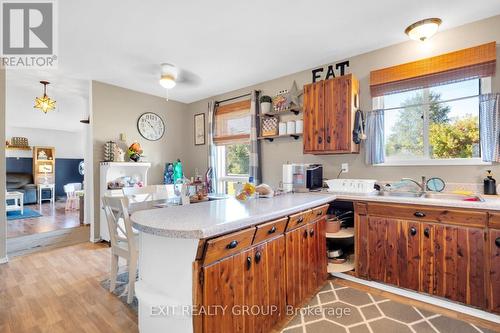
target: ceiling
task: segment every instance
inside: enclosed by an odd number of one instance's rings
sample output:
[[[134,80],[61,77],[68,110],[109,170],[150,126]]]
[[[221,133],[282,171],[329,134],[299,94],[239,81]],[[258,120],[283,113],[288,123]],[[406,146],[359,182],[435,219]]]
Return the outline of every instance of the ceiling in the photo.
[[[62,130],[73,132],[81,131],[87,126],[79,122],[82,119],[86,119],[89,113],[88,101],[89,81],[85,80],[69,78],[63,74],[58,70],[42,71],[38,70],[9,70],[6,74],[7,83],[6,88],[6,124],[10,127],[39,128],[45,129]],[[47,87],[47,95],[56,101],[56,109],[45,114],[40,110],[33,108],[35,97],[43,96],[43,86],[38,82],[45,79],[51,83]]]
[[[443,19],[442,30],[484,18],[500,14],[500,0],[430,0],[408,1],[395,0],[307,1],[273,0],[240,1],[228,0],[192,1],[153,0],[139,2],[131,0],[89,0],[85,1],[65,0],[59,2],[59,76],[100,81],[159,96],[166,96],[165,90],[159,85],[160,63],[167,62],[189,70],[193,85],[180,84],[169,92],[169,98],[187,103],[271,79],[407,40],[403,32],[406,26],[422,18],[439,17]]]

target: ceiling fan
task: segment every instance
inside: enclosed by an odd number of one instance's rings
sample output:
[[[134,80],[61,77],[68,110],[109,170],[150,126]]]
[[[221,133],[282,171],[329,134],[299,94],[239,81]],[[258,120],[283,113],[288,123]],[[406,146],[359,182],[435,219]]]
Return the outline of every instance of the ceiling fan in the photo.
[[[200,78],[195,74],[191,72],[184,69],[181,69],[174,65],[169,63],[161,63],[160,66],[160,77],[159,82],[161,86],[167,89],[167,101],[168,99],[168,90],[174,88],[177,84],[182,85],[196,85],[200,82]]]

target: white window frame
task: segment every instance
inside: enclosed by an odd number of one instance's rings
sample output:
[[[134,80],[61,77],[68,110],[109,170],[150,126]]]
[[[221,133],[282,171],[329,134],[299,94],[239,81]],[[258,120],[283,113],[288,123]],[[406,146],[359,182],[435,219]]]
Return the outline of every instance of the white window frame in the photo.
[[[218,145],[216,148],[216,157],[217,169],[221,171],[217,180],[218,188],[226,194],[226,188],[225,183],[230,182],[236,182],[243,183],[249,181],[249,175],[226,175],[225,147],[225,145]],[[233,144],[240,144],[238,143],[244,144],[244,142],[236,142]]]
[[[479,158],[463,158],[441,159],[432,159],[428,158],[424,159],[406,160],[392,160],[377,164],[373,165],[382,167],[387,166],[448,166],[471,165],[492,165],[492,162],[483,162],[480,156]],[[484,94],[491,93],[491,77],[480,78],[480,94]],[[372,97],[372,109],[375,110],[384,108],[384,96]],[[425,132],[428,128],[428,119],[424,119],[424,149],[428,149],[428,136]],[[427,114],[425,111],[423,115]],[[385,153],[385,146],[384,148],[384,155]]]

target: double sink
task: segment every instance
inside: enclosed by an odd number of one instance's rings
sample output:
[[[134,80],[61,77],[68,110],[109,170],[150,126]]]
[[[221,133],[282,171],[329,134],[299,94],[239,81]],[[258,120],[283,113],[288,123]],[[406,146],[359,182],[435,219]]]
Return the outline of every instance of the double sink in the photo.
[[[441,200],[464,201],[484,201],[484,199],[477,195],[467,195],[450,193],[430,192],[416,192],[394,191],[380,191],[378,195],[383,196],[392,197],[413,198],[436,199]]]

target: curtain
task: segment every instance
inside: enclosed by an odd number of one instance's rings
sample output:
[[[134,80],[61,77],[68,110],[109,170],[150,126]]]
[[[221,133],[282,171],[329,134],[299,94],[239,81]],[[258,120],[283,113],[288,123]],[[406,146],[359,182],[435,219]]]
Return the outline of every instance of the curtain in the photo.
[[[385,159],[384,149],[385,145],[384,138],[384,110],[375,110],[367,113],[366,122],[366,134],[367,138],[365,142],[365,152],[366,154],[365,159],[367,164],[379,164],[384,163]]]
[[[210,101],[208,104],[208,166],[212,170],[211,174],[211,178],[209,186],[209,193],[219,193],[217,178],[218,180],[217,159],[216,151],[217,147],[214,143],[215,123],[215,113],[216,105],[215,101]]]
[[[500,162],[499,154],[500,136],[500,93],[494,94],[486,94],[480,96],[480,142],[482,157],[483,162]]]
[[[253,178],[254,184],[258,185],[261,181],[260,154],[260,147],[258,139],[258,125],[259,103],[259,91],[253,91],[251,95],[250,114],[251,123],[250,136],[250,144],[249,167],[249,176]]]

